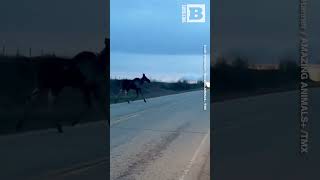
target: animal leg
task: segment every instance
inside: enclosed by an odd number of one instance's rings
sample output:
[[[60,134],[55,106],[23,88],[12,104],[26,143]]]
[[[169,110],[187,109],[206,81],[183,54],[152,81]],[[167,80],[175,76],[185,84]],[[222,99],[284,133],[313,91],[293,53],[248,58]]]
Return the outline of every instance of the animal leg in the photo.
[[[82,90],[83,94],[84,101],[88,108],[91,109],[92,107],[91,94],[89,89],[87,88],[86,88]],[[74,126],[80,122],[80,119],[78,119],[72,122],[72,126]]]
[[[128,92],[126,89],[125,92],[125,96],[127,100],[128,103],[130,103],[129,99],[128,98],[128,93],[129,89]]]
[[[48,93],[48,98],[47,96],[48,100],[47,107],[49,112],[52,112],[53,110],[53,106],[55,103],[55,99],[56,101],[55,97],[56,98],[53,94],[51,90],[49,90]]]
[[[133,100],[135,101],[139,96],[139,89],[136,89],[136,96]]]
[[[30,96],[27,99],[25,103],[24,109],[23,118],[18,121],[16,125],[16,129],[17,131],[21,129],[26,118],[27,114],[32,106],[34,102],[39,96],[41,92],[42,91],[38,88],[35,88],[32,92]]]
[[[57,101],[58,93],[53,93],[53,91],[51,90],[49,91],[48,92],[48,110],[50,114],[54,112],[54,107]],[[63,131],[62,126],[56,118],[55,120],[55,124],[57,129],[59,133],[63,133]]]
[[[117,103],[121,94],[123,93],[123,90],[121,88],[120,90],[115,101]]]
[[[145,103],[146,103],[146,100],[143,94],[141,89],[139,89],[139,91],[141,95],[142,96]]]
[[[89,90],[87,89],[85,90],[84,91],[84,100],[88,107],[88,108],[92,108],[91,94]]]
[[[98,85],[94,85],[93,92],[93,94],[96,100],[99,100],[99,86]]]

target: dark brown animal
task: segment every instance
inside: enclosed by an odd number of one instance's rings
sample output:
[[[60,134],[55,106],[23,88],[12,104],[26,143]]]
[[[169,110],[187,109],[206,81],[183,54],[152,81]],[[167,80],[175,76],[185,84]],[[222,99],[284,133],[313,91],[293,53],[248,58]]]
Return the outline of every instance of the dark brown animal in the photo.
[[[82,92],[84,102],[88,108],[92,108],[92,96],[97,100],[104,100],[105,97],[99,97],[99,89],[105,83],[106,85],[106,76],[105,76],[107,60],[106,53],[102,53],[98,56],[94,53],[85,51],[78,54],[71,60],[67,60],[59,58],[53,57],[47,57],[44,59],[39,60],[36,73],[37,81],[37,85],[27,100],[26,104],[26,108],[32,106],[33,102],[42,94],[46,94],[48,99],[48,109],[52,112],[54,106],[62,90],[67,87],[78,89]],[[21,119],[16,126],[17,130],[21,129],[23,125],[24,119]],[[63,132],[61,124],[56,120],[55,124],[59,132]],[[76,121],[71,124],[74,125],[80,121]],[[105,108],[105,105],[100,107]],[[107,110],[103,109],[105,111]]]
[[[143,98],[144,102],[146,102],[146,100],[142,92],[142,87],[144,83],[145,82],[146,82],[150,83],[151,81],[143,74],[142,78],[135,78],[131,80],[125,79],[121,81],[121,85],[119,94],[118,95],[117,100],[118,100],[120,96],[124,91],[126,97],[128,93],[131,89],[136,91],[136,97],[133,99],[136,100],[140,94]],[[128,103],[131,103],[129,102],[131,101],[127,100]]]

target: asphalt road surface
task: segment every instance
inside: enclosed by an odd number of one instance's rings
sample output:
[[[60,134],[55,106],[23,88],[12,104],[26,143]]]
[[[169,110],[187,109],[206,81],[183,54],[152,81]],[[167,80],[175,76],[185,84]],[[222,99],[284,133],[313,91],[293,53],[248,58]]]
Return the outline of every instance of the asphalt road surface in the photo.
[[[148,179],[158,180],[174,179],[187,180],[192,179],[208,180],[210,164],[209,157],[209,111],[203,111],[203,91],[192,92],[149,99],[147,103],[136,101],[130,104],[124,103],[111,105],[111,143],[110,147],[111,179]],[[54,129],[30,132],[13,135],[0,136],[0,179],[11,180],[87,180],[106,180],[108,168],[107,163],[107,137],[106,125],[105,121],[79,125],[75,127],[64,127],[65,132],[61,135]]]
[[[107,164],[106,125],[106,121],[101,122],[90,123],[72,127],[64,127],[65,132],[62,134],[57,133],[56,129],[45,130],[5,136],[0,136],[0,180],[60,180],[64,179],[73,180],[106,180],[107,168]]]
[[[285,92],[238,99],[222,102],[215,103],[211,106],[212,110],[211,117],[212,115],[214,129],[212,134],[213,142],[213,170],[212,179],[223,180],[233,180],[237,179],[254,180],[299,180],[303,179],[308,180],[315,180],[319,179],[320,145],[320,130],[320,89],[310,89],[309,96],[309,124],[308,128],[309,134],[309,152],[304,155],[300,155],[300,128],[299,124],[300,118],[300,100],[298,91]]]
[[[319,135],[320,89],[312,89],[310,93],[309,106],[309,130],[310,136],[309,153],[303,156],[299,155],[299,95],[297,91],[264,95],[238,99],[215,103],[211,106],[214,129],[211,135],[214,141],[213,150],[213,170],[212,179],[227,180],[241,179],[254,180],[285,179],[296,180],[300,179],[317,180],[319,174],[318,167],[320,147]],[[198,91],[150,99],[145,103],[139,100],[130,104],[123,103],[111,105],[111,179],[180,179],[209,179],[210,162],[209,157],[209,114],[202,111],[202,92]],[[5,136],[0,136],[0,179],[21,180],[42,179],[57,180],[66,179],[71,180],[106,179],[107,162],[106,157],[106,138],[105,123],[100,122],[66,128],[64,134],[57,134],[56,130],[42,131]]]
[[[130,104],[126,103],[115,104],[111,106],[110,155],[110,176],[112,180],[132,180],[134,179],[145,180],[209,180],[210,168],[210,136],[209,132],[210,124],[209,99],[210,101],[209,92],[207,98],[208,106],[206,112],[203,108],[203,91],[195,91],[173,95],[164,96],[156,98],[147,99],[147,103],[140,101],[131,102]]]

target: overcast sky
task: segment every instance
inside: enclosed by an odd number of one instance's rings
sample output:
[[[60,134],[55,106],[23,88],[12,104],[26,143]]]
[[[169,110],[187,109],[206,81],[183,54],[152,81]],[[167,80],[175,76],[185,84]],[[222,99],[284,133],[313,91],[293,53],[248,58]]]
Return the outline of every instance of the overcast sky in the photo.
[[[104,46],[104,39],[108,31],[106,26],[108,23],[109,18],[107,18],[107,4],[106,0],[1,0],[0,11],[0,39],[1,47],[5,42],[8,53],[15,54],[17,48],[20,48],[20,52],[27,54],[29,48],[31,47],[34,51],[34,55],[39,55],[42,49],[46,52],[54,52],[58,55],[68,56],[72,56],[83,50],[89,50],[97,52],[101,50]]]
[[[309,19],[310,39],[311,50],[312,62],[315,63],[320,64],[320,22],[320,15],[319,11],[320,5],[320,1],[316,0],[309,0],[310,4],[309,15]]]
[[[210,8],[209,0],[193,1],[195,0],[134,0],[111,0],[110,28],[111,46],[111,77],[124,78],[129,78],[140,77],[144,72],[149,78],[165,81],[176,81],[180,79],[197,80],[201,79],[203,71],[203,45],[207,45],[208,68],[209,67],[210,33]],[[182,4],[194,2],[206,4],[206,23],[183,24],[181,14]]]
[[[156,58],[155,54],[198,54],[202,52],[197,48],[204,43],[210,44],[207,40],[209,28],[207,24],[197,25],[187,25],[179,23],[181,17],[179,13],[180,4],[184,2],[195,2],[193,1],[152,0],[146,1],[140,0],[136,1],[116,0],[112,0],[111,5],[111,32],[112,52],[114,56],[111,63],[112,70],[117,71],[121,74],[138,74],[142,70],[152,69],[154,73],[166,72],[167,62],[173,60],[163,60]],[[224,0],[222,1],[212,1],[213,5],[210,11],[212,16],[212,31],[213,41],[211,54],[215,56],[224,55],[241,55],[249,58],[250,63],[278,63],[282,58],[291,57],[298,61],[299,55],[299,28],[299,0],[271,0],[267,1],[263,0]],[[308,17],[311,57],[310,63],[320,63],[319,57],[320,37],[318,33],[320,30],[320,17],[317,9],[320,8],[320,1],[314,0],[309,1]],[[180,58],[176,56],[176,61],[180,66],[174,65],[180,73],[184,67],[185,71],[189,71],[191,66],[197,67],[200,66],[200,57],[196,60],[199,64],[197,66],[189,61],[183,62],[183,56]],[[125,56],[119,55],[116,53],[153,54],[154,60],[149,55],[147,59],[134,60],[137,57],[141,58],[141,56]],[[135,62],[139,61],[137,66],[131,65],[125,69],[124,64],[132,64],[128,61]],[[154,67],[159,67],[156,71]],[[174,69],[170,68],[170,73]],[[194,71],[193,74],[198,73]]]
[[[71,56],[82,50],[100,51],[103,47],[103,39],[108,31],[106,27],[108,23],[107,11],[107,0],[6,0],[1,0],[0,13],[0,42],[1,46],[5,43],[9,53],[15,54],[17,47],[23,54],[29,47],[33,48],[34,54],[39,54],[41,49],[47,52],[55,51],[59,55],[66,55]],[[212,1],[213,5],[211,12],[213,16],[213,25],[212,30],[214,38],[214,55],[226,53],[239,53],[251,56],[254,62],[270,62],[280,56],[296,55],[297,51],[298,4],[299,0],[222,0],[220,1]],[[136,48],[136,42],[121,42],[121,38],[112,43],[117,51],[129,51],[133,52],[144,51],[150,53],[197,53],[198,49],[191,46],[177,46],[177,43],[172,43],[166,39],[174,39],[171,41],[197,46],[206,35],[198,32],[204,31],[198,26],[184,26],[175,22],[181,18],[170,13],[179,13],[179,3],[184,2],[196,2],[194,1],[170,0],[147,0],[112,0],[118,8],[115,8],[113,19],[118,21],[116,26],[121,27],[121,20],[130,18],[128,26],[137,25],[129,30],[133,33],[128,33],[127,29],[118,28],[117,33],[125,38],[134,33],[142,43],[149,37],[157,38],[157,41],[153,41],[148,48]],[[312,61],[319,63],[319,57],[320,39],[318,32],[320,32],[320,18],[319,14],[320,0],[309,0],[309,20]],[[154,23],[152,27],[145,26],[152,21],[157,22],[167,18],[166,24]],[[164,34],[165,38],[154,37],[160,32]],[[185,35],[192,33],[199,38],[191,38]],[[134,7],[142,7],[139,12],[134,11]],[[171,29],[181,28],[180,31],[171,31]],[[145,31],[141,31],[140,26],[146,27]],[[140,15],[145,18],[137,19]],[[142,35],[147,33],[148,37]]]
[[[220,1],[212,1],[213,5],[211,11],[213,18],[213,30],[214,40],[213,44],[214,50],[213,54],[217,56],[225,54],[238,54],[248,56],[253,63],[276,63],[279,57],[289,56],[298,57],[298,40],[299,4],[298,0],[240,0],[222,0]],[[314,52],[319,51],[320,43],[320,37],[318,33],[320,32],[320,18],[318,9],[320,8],[320,1],[316,0],[309,0],[309,12],[310,44],[313,51],[312,58],[312,62],[319,62],[320,55]]]
[[[112,52],[138,53],[153,54],[202,54],[202,45],[205,44],[210,45],[210,22],[209,0],[202,0],[198,1],[190,0],[128,0],[111,0],[111,47]],[[188,2],[207,3],[207,22],[203,23],[185,24],[181,23],[181,5]]]

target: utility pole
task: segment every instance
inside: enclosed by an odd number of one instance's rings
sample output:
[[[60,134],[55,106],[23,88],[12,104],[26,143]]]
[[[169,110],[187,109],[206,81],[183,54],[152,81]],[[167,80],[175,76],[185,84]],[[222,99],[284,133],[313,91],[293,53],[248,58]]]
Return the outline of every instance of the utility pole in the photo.
[[[32,48],[29,48],[29,57],[33,56],[32,55]]]

